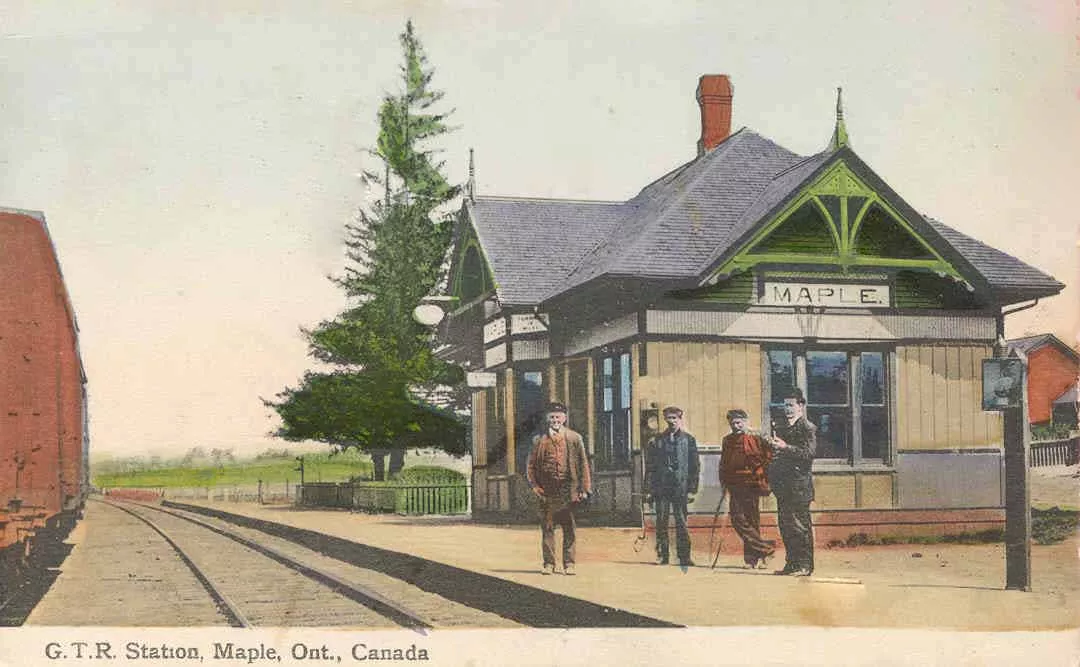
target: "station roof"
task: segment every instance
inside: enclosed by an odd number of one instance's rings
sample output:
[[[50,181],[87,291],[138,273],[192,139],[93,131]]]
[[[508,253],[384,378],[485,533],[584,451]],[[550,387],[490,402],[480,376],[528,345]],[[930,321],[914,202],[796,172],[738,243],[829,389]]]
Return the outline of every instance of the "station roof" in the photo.
[[[495,279],[499,301],[511,305],[537,305],[601,277],[627,278],[680,282],[702,277],[751,232],[837,158],[845,158],[865,167],[849,146],[834,146],[810,157],[800,156],[745,127],[731,135],[714,149],[672,170],[623,203],[520,198],[478,197],[465,205]],[[941,253],[962,259],[977,276],[964,276],[987,285],[999,303],[1009,303],[1056,294],[1065,286],[1040,270],[904,205],[905,214]]]

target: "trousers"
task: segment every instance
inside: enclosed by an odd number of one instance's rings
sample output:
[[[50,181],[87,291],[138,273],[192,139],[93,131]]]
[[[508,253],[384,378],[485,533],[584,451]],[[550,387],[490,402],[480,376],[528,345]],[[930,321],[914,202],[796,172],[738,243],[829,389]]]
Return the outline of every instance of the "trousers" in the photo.
[[[761,496],[757,489],[749,489],[732,485],[729,489],[730,494],[729,515],[733,528],[743,541],[743,552],[744,562],[753,566],[762,557],[771,556],[775,549],[774,544],[770,541],[764,540],[760,533],[760,520],[759,501]]]
[[[814,553],[812,525],[809,502],[794,501],[777,496],[778,523],[785,549],[786,568],[802,568],[812,571],[814,567]]]
[[[685,496],[675,497],[661,495],[654,498],[656,517],[656,548],[658,557],[665,560],[669,557],[669,547],[668,524],[670,516],[674,516],[676,532],[676,545],[677,557],[682,564],[691,561],[691,544],[687,524],[687,501]]]
[[[540,520],[542,536],[542,558],[545,565],[556,565],[555,534],[556,524],[562,528],[562,561],[564,566],[575,563],[576,529],[576,524],[573,510],[574,506],[570,499],[568,494],[558,493],[550,497],[546,496],[540,500]]]

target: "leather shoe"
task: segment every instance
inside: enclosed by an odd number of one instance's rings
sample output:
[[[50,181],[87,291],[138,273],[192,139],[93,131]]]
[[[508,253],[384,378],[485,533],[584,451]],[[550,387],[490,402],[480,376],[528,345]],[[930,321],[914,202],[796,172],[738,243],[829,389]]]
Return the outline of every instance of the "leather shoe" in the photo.
[[[544,565],[542,571],[542,575],[550,575],[554,574],[555,570],[555,565],[550,563]]]
[[[774,571],[774,575],[784,576],[793,574],[801,568],[789,565],[785,565],[785,567],[779,570]]]
[[[574,564],[566,564],[564,567],[564,575],[570,576],[574,576],[576,574]]]
[[[799,568],[792,572],[790,576],[797,577],[806,577],[811,576],[813,571],[808,568]]]
[[[668,565],[670,560],[666,557],[658,557],[655,562],[658,565]]]

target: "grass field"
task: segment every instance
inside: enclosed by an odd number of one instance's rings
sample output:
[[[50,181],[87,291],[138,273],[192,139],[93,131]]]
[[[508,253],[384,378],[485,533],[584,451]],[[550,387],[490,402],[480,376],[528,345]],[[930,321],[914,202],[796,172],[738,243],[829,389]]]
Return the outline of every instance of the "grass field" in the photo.
[[[291,457],[263,458],[254,460],[231,462],[220,465],[205,465],[183,466],[178,464],[133,471],[98,473],[92,472],[92,483],[99,488],[138,487],[148,488],[163,487],[187,487],[240,485],[255,485],[261,480],[268,483],[298,482],[300,478],[295,458]],[[304,456],[306,481],[321,481],[328,482],[345,481],[354,476],[371,477],[372,465],[369,459],[350,451],[332,456],[328,454],[308,454]]]

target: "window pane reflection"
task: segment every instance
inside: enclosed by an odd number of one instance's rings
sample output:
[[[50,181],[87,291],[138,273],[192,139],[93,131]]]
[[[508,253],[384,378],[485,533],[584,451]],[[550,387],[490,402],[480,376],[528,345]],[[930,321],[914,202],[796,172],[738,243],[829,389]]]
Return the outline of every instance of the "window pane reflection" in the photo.
[[[844,459],[849,457],[850,445],[849,412],[847,408],[837,407],[808,407],[807,414],[809,420],[817,426],[817,448],[815,458],[832,459]]]
[[[862,411],[862,429],[861,433],[862,441],[862,458],[867,459],[880,459],[884,461],[888,443],[888,428],[887,411],[884,406],[863,406]]]
[[[861,353],[861,392],[863,405],[884,405],[884,371],[883,354],[879,352]]]
[[[808,352],[806,356],[807,360],[807,402],[818,405],[846,405],[848,401],[848,383],[847,352]]]
[[[768,352],[771,394],[770,403],[781,404],[785,393],[795,387],[795,371],[792,351],[772,350]]]

